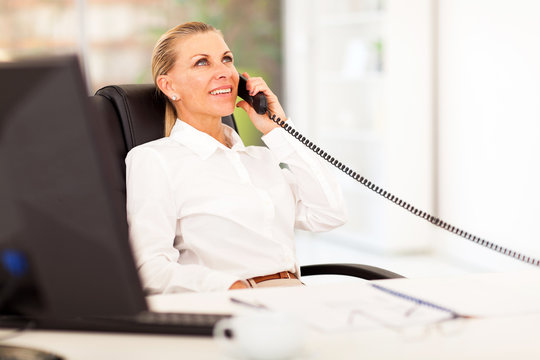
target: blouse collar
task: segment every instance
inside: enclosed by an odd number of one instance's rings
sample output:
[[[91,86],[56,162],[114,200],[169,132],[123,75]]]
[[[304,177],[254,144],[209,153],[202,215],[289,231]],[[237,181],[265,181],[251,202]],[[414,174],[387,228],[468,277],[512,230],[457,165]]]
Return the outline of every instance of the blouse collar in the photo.
[[[232,151],[245,152],[252,155],[251,152],[246,151],[246,148],[237,132],[227,125],[221,124],[224,130],[224,133],[232,147],[230,149],[205,132],[198,130],[192,126],[181,120],[177,119],[169,137],[186,146],[199,155],[202,159],[206,159],[212,155],[217,149],[221,149],[224,151]]]

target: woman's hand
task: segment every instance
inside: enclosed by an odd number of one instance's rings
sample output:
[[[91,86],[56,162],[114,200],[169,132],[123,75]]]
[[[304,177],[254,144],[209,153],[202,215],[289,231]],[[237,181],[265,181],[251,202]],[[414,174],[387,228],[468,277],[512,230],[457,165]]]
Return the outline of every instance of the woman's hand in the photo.
[[[268,107],[269,111],[277,117],[281,118],[281,120],[286,121],[287,119],[277,97],[270,89],[262,77],[249,77],[248,73],[243,73],[247,80],[247,84],[246,86],[251,96],[252,96],[260,92],[264,93],[267,99]],[[266,134],[275,128],[280,126],[268,118],[268,114],[259,115],[255,111],[246,101],[241,101],[236,105],[246,111],[254,126],[265,135]]]
[[[245,289],[249,288],[244,282],[240,281],[236,281],[236,282],[232,284],[229,288],[229,290],[241,289]]]

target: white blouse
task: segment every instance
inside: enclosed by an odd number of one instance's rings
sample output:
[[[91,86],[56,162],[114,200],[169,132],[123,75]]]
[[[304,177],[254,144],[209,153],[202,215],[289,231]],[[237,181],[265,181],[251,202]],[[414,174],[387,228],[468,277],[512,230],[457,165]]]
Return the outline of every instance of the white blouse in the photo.
[[[233,147],[229,149],[207,134],[197,130],[183,121],[177,120],[170,136],[137,146],[130,151],[126,157],[127,213],[132,246],[143,285],[147,293],[167,293],[187,291],[215,291],[226,290],[236,281],[288,270],[300,274],[295,255],[294,228],[315,231],[326,231],[341,225],[346,221],[346,214],[342,192],[322,160],[281,128],[276,128],[261,138],[269,148],[261,146],[245,147],[237,133],[225,124],[225,133]],[[281,168],[279,163],[286,163],[287,167]]]

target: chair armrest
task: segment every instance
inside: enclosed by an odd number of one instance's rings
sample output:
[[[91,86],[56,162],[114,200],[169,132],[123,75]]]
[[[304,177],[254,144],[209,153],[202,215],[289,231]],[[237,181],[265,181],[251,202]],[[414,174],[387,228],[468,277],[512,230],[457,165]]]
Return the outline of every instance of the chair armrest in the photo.
[[[368,280],[393,279],[394,278],[404,278],[404,276],[398,274],[384,269],[373,266],[360,264],[317,264],[313,265],[307,265],[301,266],[300,271],[302,276],[321,275],[340,275],[351,276],[361,278]]]

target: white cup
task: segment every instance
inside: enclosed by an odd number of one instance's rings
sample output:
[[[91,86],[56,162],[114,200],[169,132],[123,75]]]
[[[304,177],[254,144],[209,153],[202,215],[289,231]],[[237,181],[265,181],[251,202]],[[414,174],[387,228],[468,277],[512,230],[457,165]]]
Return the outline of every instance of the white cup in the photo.
[[[303,351],[306,334],[306,327],[292,315],[270,312],[260,312],[247,315],[241,315],[219,321],[214,328],[214,337],[227,354],[238,359],[263,360],[280,360],[291,359]]]

